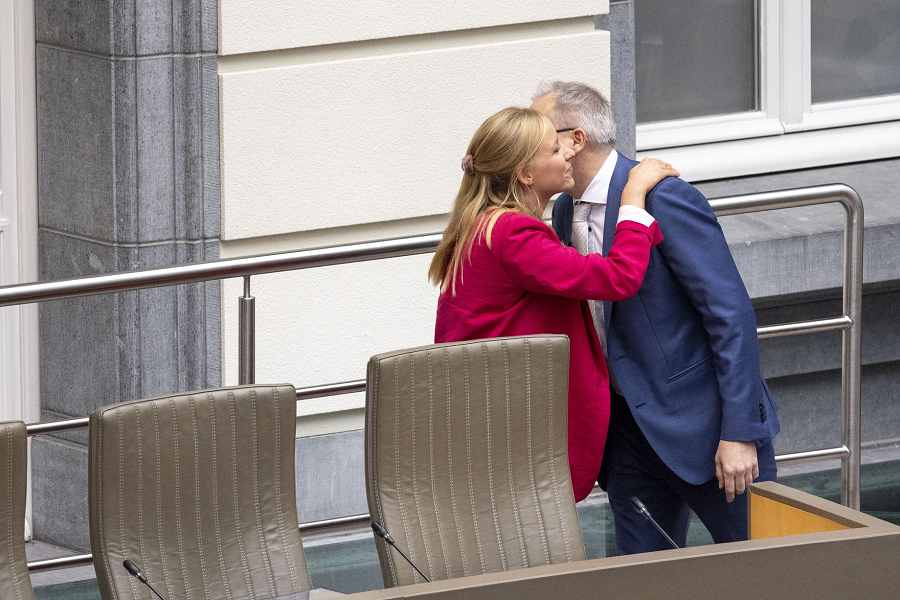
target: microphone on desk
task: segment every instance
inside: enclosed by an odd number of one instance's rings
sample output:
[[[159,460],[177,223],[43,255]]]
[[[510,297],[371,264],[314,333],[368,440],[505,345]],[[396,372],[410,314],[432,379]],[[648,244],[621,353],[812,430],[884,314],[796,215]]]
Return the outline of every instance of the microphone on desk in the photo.
[[[385,527],[377,521],[373,520],[371,522],[371,526],[375,534],[382,539],[399,553],[404,559],[426,582],[431,583],[430,578],[425,575],[415,564],[395,543],[392,537]]]
[[[138,565],[130,559],[124,559],[123,565],[130,575],[136,578],[147,587],[161,600],[165,600],[165,598],[158,592],[152,586]]]
[[[641,500],[635,496],[631,496],[631,501],[636,511],[648,520],[674,549],[681,549],[672,539],[653,517]]]

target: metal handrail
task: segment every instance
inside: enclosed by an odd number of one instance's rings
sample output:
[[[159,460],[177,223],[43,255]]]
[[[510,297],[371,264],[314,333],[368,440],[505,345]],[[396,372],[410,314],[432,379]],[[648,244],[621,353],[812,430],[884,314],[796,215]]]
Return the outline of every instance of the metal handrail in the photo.
[[[430,234],[361,243],[258,255],[153,269],[91,276],[63,280],[22,284],[0,287],[0,307],[36,302],[193,283],[312,268],[378,260],[433,252],[442,234]]]
[[[842,331],[842,444],[838,447],[776,456],[778,462],[808,461],[840,457],[842,475],[841,498],[843,504],[858,510],[860,499],[861,427],[860,410],[861,324],[863,224],[864,217],[862,201],[856,191],[843,184],[828,185],[728,197],[710,200],[711,207],[721,216],[832,203],[841,203],[845,212],[842,294],[844,314],[830,318],[762,327],[757,330],[760,339],[831,331]],[[255,275],[407,256],[433,252],[441,238],[440,233],[410,237],[221,260],[212,262],[40,283],[0,287],[0,307],[27,303],[240,277],[244,277],[244,294],[240,298],[240,381],[245,384],[254,381],[254,340],[253,299],[250,293],[250,276]],[[297,389],[297,400],[365,391],[365,380]],[[62,421],[27,425],[28,435],[35,435],[82,428],[88,425],[88,417]],[[90,554],[28,563],[31,571],[90,564]],[[322,528],[364,520],[367,514],[300,525],[301,529]]]

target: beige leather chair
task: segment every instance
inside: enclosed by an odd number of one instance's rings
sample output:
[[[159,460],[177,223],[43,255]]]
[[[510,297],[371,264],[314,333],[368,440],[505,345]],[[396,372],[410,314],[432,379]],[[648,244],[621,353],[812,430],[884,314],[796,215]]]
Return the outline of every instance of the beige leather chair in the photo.
[[[136,562],[157,590],[168,598],[217,599],[269,599],[310,589],[310,585],[298,527],[295,496],[295,389],[289,385],[257,385],[203,391],[111,405],[90,416],[89,491],[91,543],[98,582],[103,599],[150,598],[148,591],[121,566],[127,557]]]
[[[27,484],[27,438],[25,426],[22,422],[0,423],[0,549],[0,597],[4,600],[34,600],[25,552],[24,533],[25,511]]]
[[[366,434],[366,481],[370,514],[387,528],[398,546],[433,580],[584,559],[584,546],[572,492],[567,455],[567,394],[569,345],[566,336],[531,336],[434,345],[376,355],[369,361],[367,377]],[[421,582],[422,578],[379,538],[376,542],[386,587]]]

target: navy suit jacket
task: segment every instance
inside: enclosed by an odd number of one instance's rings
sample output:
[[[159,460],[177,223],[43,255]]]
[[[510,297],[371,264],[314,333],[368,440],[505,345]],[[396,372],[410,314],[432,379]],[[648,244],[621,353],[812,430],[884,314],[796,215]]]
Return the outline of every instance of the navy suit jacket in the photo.
[[[647,196],[646,207],[659,223],[666,240],[653,250],[647,274],[638,295],[628,300],[604,305],[609,368],[638,425],[658,455],[677,476],[696,486],[715,477],[714,459],[719,440],[754,441],[760,447],[780,431],[775,404],[760,371],[755,312],[713,210],[699,190],[680,179],[669,177],[660,182]],[[609,187],[602,252],[606,256],[613,240],[622,191],[636,162],[620,155]],[[563,243],[571,245],[573,199],[565,193],[554,203],[553,226]]]

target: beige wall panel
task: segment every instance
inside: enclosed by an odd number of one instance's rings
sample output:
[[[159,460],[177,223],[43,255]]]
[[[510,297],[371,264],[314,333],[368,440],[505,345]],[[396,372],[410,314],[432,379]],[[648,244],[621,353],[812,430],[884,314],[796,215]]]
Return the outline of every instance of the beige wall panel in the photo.
[[[447,213],[460,180],[459,162],[476,127],[489,114],[508,104],[526,104],[539,80],[550,78],[577,79],[609,91],[609,37],[607,31],[581,34],[249,71],[227,72],[220,75],[223,167],[222,239],[229,240]]]
[[[366,364],[371,355],[388,350],[431,343],[438,290],[425,281],[427,267],[431,254],[260,276],[252,278],[252,293],[256,298],[256,382],[288,382],[301,387],[365,378]],[[237,298],[242,292],[241,281],[233,278],[225,283],[223,301],[224,325],[224,380],[228,385],[237,383]],[[363,397],[356,395],[309,401],[303,404],[305,414],[363,406]]]
[[[291,1],[281,0],[221,0],[219,4],[220,20],[219,33],[220,53],[224,55],[303,47],[411,35],[563,19],[608,13],[608,0],[558,0],[554,2],[539,0],[498,1],[458,0],[454,2],[418,0],[356,0],[352,2],[324,0]]]

